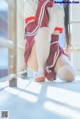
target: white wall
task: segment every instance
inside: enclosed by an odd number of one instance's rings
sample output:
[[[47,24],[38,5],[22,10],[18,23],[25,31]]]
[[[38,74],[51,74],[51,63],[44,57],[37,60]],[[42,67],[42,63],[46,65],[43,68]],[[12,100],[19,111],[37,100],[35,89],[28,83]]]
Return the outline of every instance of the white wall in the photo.
[[[80,12],[79,14],[80,10],[80,4],[71,4],[70,7],[70,15],[71,29],[71,36],[72,44],[75,49],[80,49]],[[72,54],[73,64],[77,71],[77,74],[80,74],[80,50],[77,52],[73,52]]]

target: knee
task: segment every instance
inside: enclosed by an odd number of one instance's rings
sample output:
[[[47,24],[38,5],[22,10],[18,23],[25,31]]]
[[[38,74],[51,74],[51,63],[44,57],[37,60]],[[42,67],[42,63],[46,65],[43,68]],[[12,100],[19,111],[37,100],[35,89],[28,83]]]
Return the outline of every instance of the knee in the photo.
[[[75,78],[76,74],[75,76],[75,71],[73,67],[68,65],[61,67],[58,72],[59,73],[57,73],[60,78],[61,79],[68,82],[71,82],[75,80]]]

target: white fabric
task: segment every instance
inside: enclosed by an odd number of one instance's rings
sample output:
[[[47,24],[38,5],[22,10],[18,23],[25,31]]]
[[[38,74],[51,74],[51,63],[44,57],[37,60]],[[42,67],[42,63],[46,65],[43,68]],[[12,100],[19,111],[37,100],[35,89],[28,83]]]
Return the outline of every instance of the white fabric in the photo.
[[[61,79],[65,81],[73,81],[75,78],[75,72],[74,68],[70,65],[64,65],[66,66],[62,66],[59,70],[57,74],[59,77]]]
[[[56,26],[57,27],[64,28],[64,10],[59,7],[58,5],[54,4],[52,8],[48,8],[49,18],[49,25],[48,25],[51,31],[52,34],[53,32]]]
[[[38,0],[25,0],[24,5],[24,19],[32,16],[35,16],[38,4]]]
[[[36,47],[36,53],[38,64],[38,72],[40,75],[44,75],[44,70],[45,64],[49,54],[50,48],[50,42],[51,38],[50,31],[47,27],[44,27],[40,28],[36,36],[35,35]]]

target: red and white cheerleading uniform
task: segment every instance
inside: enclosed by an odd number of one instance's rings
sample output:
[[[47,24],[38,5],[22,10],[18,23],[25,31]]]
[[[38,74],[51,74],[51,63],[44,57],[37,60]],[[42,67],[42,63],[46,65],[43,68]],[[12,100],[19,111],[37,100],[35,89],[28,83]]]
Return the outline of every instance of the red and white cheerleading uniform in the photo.
[[[38,32],[40,28],[44,27],[48,27],[50,30],[50,37],[51,35],[50,44],[50,52],[46,62],[46,65],[44,71],[45,77],[50,80],[54,80],[56,76],[55,72],[54,71],[54,67],[56,63],[57,60],[61,54],[65,54],[63,50],[60,46],[58,42],[59,38],[59,36],[53,34],[54,30],[57,30],[61,32],[59,33],[62,33],[64,26],[64,12],[60,7],[53,3],[53,0],[39,0],[41,1],[35,0],[25,0],[24,8],[25,18],[25,25],[26,23],[25,27],[26,37],[25,54],[25,59],[26,65],[33,45],[35,41],[34,38],[35,36]],[[45,46],[44,47],[45,49]]]

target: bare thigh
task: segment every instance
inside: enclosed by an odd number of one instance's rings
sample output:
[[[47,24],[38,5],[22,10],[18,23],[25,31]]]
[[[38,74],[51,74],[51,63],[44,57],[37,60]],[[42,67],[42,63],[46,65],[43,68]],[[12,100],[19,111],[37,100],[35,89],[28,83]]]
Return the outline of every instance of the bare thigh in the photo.
[[[35,42],[34,44],[31,51],[28,61],[27,66],[28,64],[28,67],[37,72],[38,70],[38,65],[36,55],[36,51],[35,47],[36,49],[35,44],[36,46]]]
[[[70,62],[67,56],[63,54],[62,54],[57,61],[56,65],[54,69],[55,72],[57,73],[61,67],[66,65],[70,65]]]

